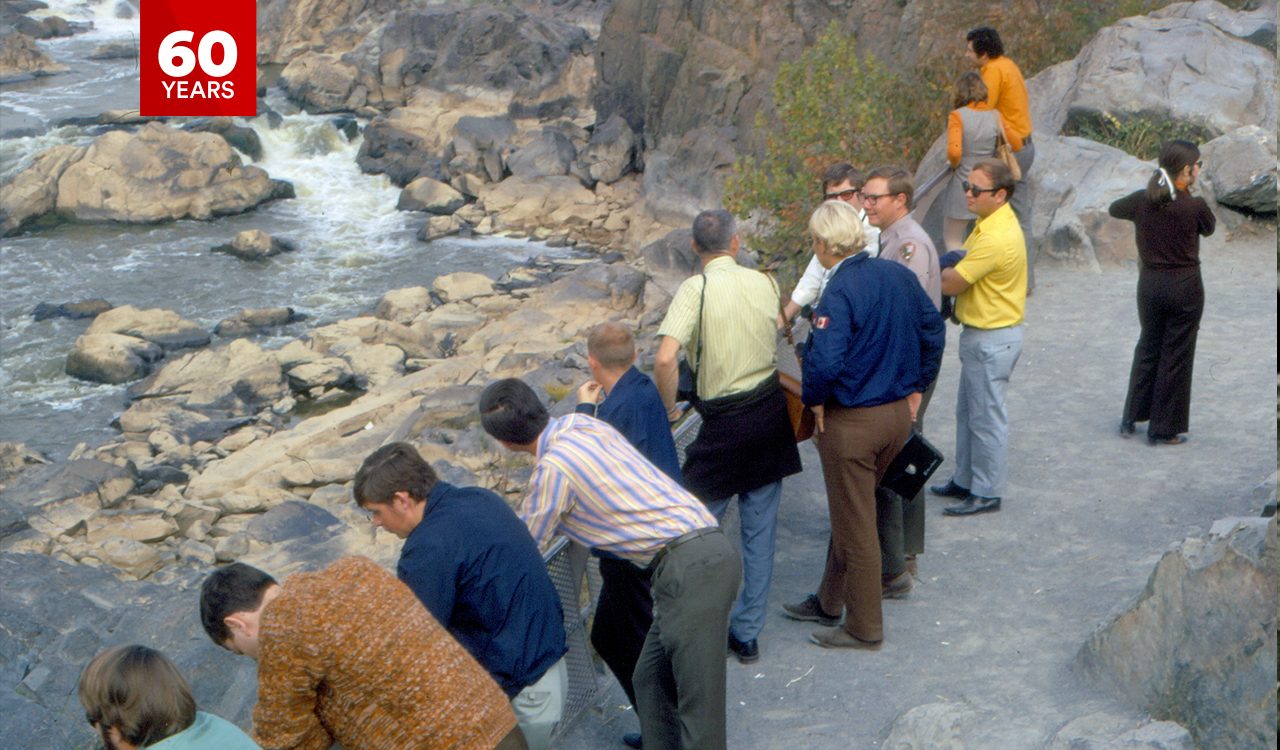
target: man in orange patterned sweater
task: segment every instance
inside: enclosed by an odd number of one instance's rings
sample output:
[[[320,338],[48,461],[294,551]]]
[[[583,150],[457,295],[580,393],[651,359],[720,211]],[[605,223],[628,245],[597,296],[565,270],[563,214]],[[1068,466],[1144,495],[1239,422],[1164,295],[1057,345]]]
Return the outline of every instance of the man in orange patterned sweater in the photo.
[[[253,713],[254,738],[265,750],[327,750],[337,741],[346,750],[418,750],[425,747],[470,750],[523,750],[527,748],[505,695],[485,670],[444,630],[403,583],[371,560],[349,556],[318,572],[294,574],[281,585],[264,572],[238,562],[217,570],[206,579],[201,590],[201,618],[205,630],[217,645],[258,661],[258,701]]]

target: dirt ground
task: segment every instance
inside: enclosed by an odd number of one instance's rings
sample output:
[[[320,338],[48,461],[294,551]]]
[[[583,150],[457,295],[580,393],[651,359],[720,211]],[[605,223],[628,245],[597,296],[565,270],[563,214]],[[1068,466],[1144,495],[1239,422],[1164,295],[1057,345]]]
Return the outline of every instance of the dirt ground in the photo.
[[[1116,434],[1132,352],[1138,333],[1134,292],[1138,273],[1133,265],[1096,274],[1042,264],[1037,270],[1039,287],[1028,303],[1025,347],[1009,388],[1010,478],[1001,512],[970,518],[944,517],[942,498],[928,499],[927,551],[920,559],[921,580],[909,599],[884,603],[886,642],[880,652],[831,652],[808,643],[813,624],[786,620],[778,608],[814,590],[821,573],[828,528],[826,502],[817,455],[808,443],[804,447],[805,472],[785,482],[768,622],[760,639],[761,660],[747,667],[730,660],[728,670],[728,721],[731,748],[880,748],[897,717],[917,705],[942,701],[967,703],[984,717],[980,747],[1039,748],[1070,719],[1099,710],[1127,711],[1072,672],[1070,664],[1088,634],[1139,595],[1161,554],[1187,536],[1204,536],[1216,518],[1257,514],[1274,488],[1276,467],[1276,241],[1274,224],[1249,226],[1205,240],[1202,254],[1207,299],[1195,363],[1190,440],[1186,445],[1150,447],[1141,434],[1125,441]],[[555,746],[564,750],[622,748],[620,736],[639,727],[624,695],[607,673],[601,676],[602,697]],[[958,329],[951,325],[938,387],[927,416],[927,436],[948,457],[953,453]],[[936,475],[945,480],[953,466],[949,460]]]

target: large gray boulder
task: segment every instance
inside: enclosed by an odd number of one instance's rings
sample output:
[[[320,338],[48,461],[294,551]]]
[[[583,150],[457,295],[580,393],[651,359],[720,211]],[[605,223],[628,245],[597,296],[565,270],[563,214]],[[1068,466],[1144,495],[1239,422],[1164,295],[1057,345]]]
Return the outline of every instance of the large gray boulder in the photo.
[[[1275,214],[1277,210],[1277,146],[1275,133],[1256,126],[1246,126],[1215,139],[1202,146],[1201,152],[1205,165],[1203,177],[1211,183],[1218,204],[1260,214]]]
[[[143,400],[161,398],[191,410],[217,413],[223,416],[248,416],[290,394],[288,385],[276,357],[253,342],[245,339],[236,339],[224,347],[191,353],[170,362],[130,390],[132,395]]]
[[[1270,133],[1276,130],[1276,53],[1235,34],[1257,24],[1232,23],[1230,19],[1238,14],[1211,0],[1196,3],[1201,12],[1170,13],[1126,18],[1098,32],[1075,59],[1047,68],[1028,82],[1036,134],[1056,134],[1085,119],[1105,112],[1123,121],[1132,116],[1174,120],[1199,128],[1211,138],[1248,125],[1258,125]]]
[[[697,127],[680,136],[667,139],[659,143],[659,150],[646,152],[643,180],[644,199],[648,212],[659,221],[672,226],[688,225],[698,212],[721,206],[723,201],[723,184],[736,158],[732,129],[724,128]]]
[[[1158,718],[1174,720],[1190,729],[1200,747],[1228,750],[1276,746],[1276,695],[1277,555],[1275,518],[1249,518],[1218,521],[1207,539],[1188,539],[1162,557],[1136,602],[1089,637],[1077,656],[1076,667],[1087,677]]]
[[[357,154],[357,163],[365,173],[386,174],[393,184],[403,187],[420,177],[443,178],[440,155],[432,153],[432,149],[422,134],[393,118],[377,117],[364,130],[364,138]]]
[[[79,459],[30,469],[0,492],[0,539],[23,531],[29,527],[51,538],[80,529],[86,521],[101,509],[115,507],[134,489],[136,478],[132,469],[92,459]]]
[[[607,264],[599,262],[593,262],[579,268],[552,283],[547,290],[551,300],[564,303],[581,302],[585,301],[605,306],[614,311],[625,312],[637,307],[643,302],[646,278],[644,273],[624,263]]]
[[[258,3],[258,35],[257,48],[260,62],[286,64],[308,51],[323,51],[340,54],[351,49],[385,22],[387,14],[401,5],[400,0],[330,0],[320,3],[298,3],[291,0],[264,0]]]
[[[404,211],[422,211],[437,215],[451,215],[466,203],[465,197],[450,185],[428,177],[419,177],[407,185],[402,191],[397,204],[397,209]]]
[[[692,234],[689,228],[674,230],[643,247],[640,252],[646,269],[657,286],[672,294],[687,277],[696,272],[700,265],[695,252],[692,247]]]
[[[151,370],[154,363],[163,358],[163,347],[141,338],[113,333],[86,334],[77,338],[67,357],[65,369],[68,375],[87,381],[110,384],[125,383],[145,377]]]
[[[636,135],[624,118],[615,113],[606,120],[598,124],[593,130],[588,144],[582,155],[582,160],[587,166],[588,174],[592,179],[609,184],[614,183],[633,169],[636,150]]]
[[[532,177],[568,175],[578,153],[570,139],[554,128],[545,128],[534,140],[521,147],[507,158],[507,167],[512,175]]]
[[[64,171],[72,164],[83,158],[87,148],[64,144],[52,147],[36,155],[29,166],[16,174],[13,178],[0,187],[0,236],[8,236],[16,233],[30,223],[52,211],[55,207],[58,191],[58,183]]]
[[[531,230],[538,227],[555,227],[593,224],[598,221],[602,223],[608,212],[608,205],[600,200],[596,194],[586,188],[575,178],[567,176],[529,177],[512,176],[499,183],[487,185],[480,189],[479,199],[486,211],[496,214],[495,222],[502,227]]]
[[[1145,186],[1155,166],[1110,147],[1080,137],[1037,137],[1032,216],[1032,232],[1042,255],[1076,267],[1098,270],[1105,265],[1117,265],[1137,260],[1132,223],[1111,218],[1107,211],[1111,202]]]
[[[207,345],[211,338],[208,332],[196,323],[182,318],[175,312],[158,308],[142,310],[131,305],[124,305],[106,311],[98,315],[86,331],[85,336],[101,334],[116,334],[138,338],[155,344],[168,351]]]
[[[504,166],[505,158],[512,149],[511,140],[516,133],[515,123],[508,117],[482,117],[468,116],[459,119],[452,129],[453,138],[446,147],[443,157],[447,170],[452,174],[464,173],[484,176],[492,183],[502,179],[505,173]]]
[[[358,73],[356,67],[332,55],[318,52],[306,52],[291,61],[280,73],[280,84],[292,100],[298,103],[311,113],[324,113],[354,110],[365,104],[364,89],[357,90],[356,80]]]
[[[444,6],[406,7],[388,17],[380,33],[372,34],[347,57],[361,69],[359,84],[369,90],[369,104],[389,108],[407,103],[414,91],[426,86],[439,90],[465,90],[499,92],[537,111],[538,105],[557,100],[562,93],[584,101],[589,94],[590,81],[571,81],[579,69],[591,70],[591,38],[585,29],[541,14],[536,15],[515,7],[475,6]]]
[[[67,66],[55,62],[42,51],[32,38],[24,34],[10,30],[7,34],[0,28],[0,83],[14,82],[38,76],[46,76],[68,71]]]
[[[113,221],[147,223],[183,218],[208,219],[216,216],[243,212],[269,200],[293,196],[291,184],[270,178],[263,169],[242,165],[239,157],[223,138],[211,133],[189,133],[151,122],[135,132],[112,131],[99,136],[79,159],[65,168],[57,182],[57,194],[54,209],[62,215],[84,221]]]

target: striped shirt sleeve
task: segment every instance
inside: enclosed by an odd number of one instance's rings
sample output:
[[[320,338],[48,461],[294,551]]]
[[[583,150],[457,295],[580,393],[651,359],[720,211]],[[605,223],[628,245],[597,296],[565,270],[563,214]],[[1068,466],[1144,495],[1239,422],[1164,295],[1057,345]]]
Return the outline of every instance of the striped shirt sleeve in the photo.
[[[692,347],[695,333],[698,326],[702,295],[702,288],[705,276],[687,278],[677,290],[658,331],[658,336],[668,336],[679,342],[681,346],[687,349]]]
[[[539,461],[530,480],[530,491],[518,514],[528,527],[531,535],[541,550],[545,549],[554,536],[561,517],[570,507],[570,486],[567,478],[551,461]]]

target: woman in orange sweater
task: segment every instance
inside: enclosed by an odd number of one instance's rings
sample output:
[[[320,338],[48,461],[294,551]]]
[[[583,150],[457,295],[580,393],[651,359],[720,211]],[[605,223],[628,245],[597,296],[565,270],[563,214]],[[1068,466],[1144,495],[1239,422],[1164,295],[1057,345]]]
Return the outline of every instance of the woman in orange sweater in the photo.
[[[961,75],[955,82],[953,103],[955,108],[948,115],[947,138],[947,159],[954,171],[943,197],[944,205],[943,252],[961,248],[966,237],[969,222],[975,218],[966,207],[964,187],[973,164],[982,159],[994,157],[997,133],[1003,132],[1015,152],[1022,147],[1021,139],[1004,127],[1001,117],[988,103],[988,90],[979,73],[971,71]]]

